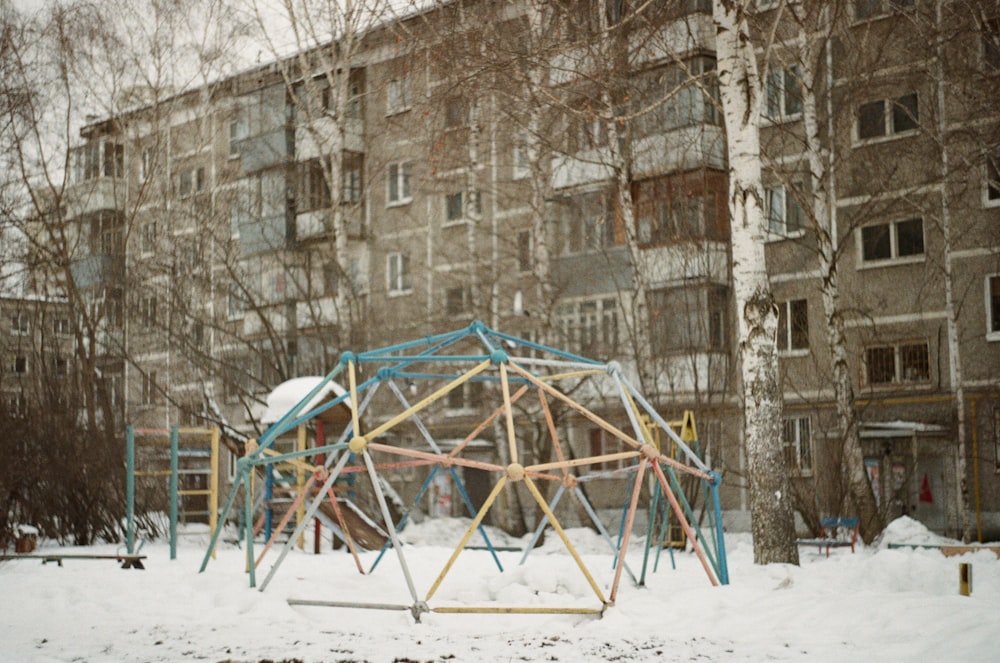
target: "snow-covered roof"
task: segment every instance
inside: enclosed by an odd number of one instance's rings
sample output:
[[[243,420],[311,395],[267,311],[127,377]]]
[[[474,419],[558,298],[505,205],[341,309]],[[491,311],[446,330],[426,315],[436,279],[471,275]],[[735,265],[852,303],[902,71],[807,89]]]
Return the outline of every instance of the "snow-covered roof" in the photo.
[[[302,400],[326,378],[318,376],[310,376],[291,379],[277,386],[268,396],[266,400],[267,406],[260,419],[263,424],[271,424],[276,422]],[[316,407],[329,398],[336,398],[345,394],[346,390],[342,386],[331,380],[314,397],[299,413],[303,414]],[[343,405],[350,407],[349,400],[344,399]]]

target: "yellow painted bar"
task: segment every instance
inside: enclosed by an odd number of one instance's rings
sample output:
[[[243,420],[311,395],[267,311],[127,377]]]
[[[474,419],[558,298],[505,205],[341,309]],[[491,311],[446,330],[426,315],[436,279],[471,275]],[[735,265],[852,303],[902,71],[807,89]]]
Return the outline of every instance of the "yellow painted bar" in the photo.
[[[168,476],[173,473],[169,470],[163,470],[159,471],[136,471],[134,476]]]
[[[593,578],[552,511],[539,491],[530,478],[525,477],[524,481],[529,490],[539,506],[543,511],[551,524],[562,540],[567,549],[582,572],[601,603],[606,605],[607,601],[599,587]]]
[[[552,462],[525,467],[526,471],[543,471],[551,469],[582,466],[596,464],[606,462],[635,458],[640,455],[640,451],[624,451],[593,457],[579,458]]]
[[[211,494],[211,489],[188,489],[186,490],[178,490],[176,494],[183,496],[207,496]]]
[[[461,444],[460,444],[447,455],[453,457],[457,456],[466,445],[490,425],[504,412],[504,405],[498,407],[465,438]],[[512,404],[518,401],[528,390],[528,385],[524,385],[516,392],[511,397]]]
[[[512,404],[510,394],[510,386],[507,374],[506,364],[500,362],[499,367],[500,373],[507,433],[509,449],[509,457],[512,463],[519,463],[518,458],[516,437],[513,419],[513,415]]]
[[[298,427],[297,434],[297,451],[302,452],[306,450],[307,438],[307,431],[305,423],[301,423]],[[296,487],[298,494],[303,494],[303,489],[305,481],[305,473],[302,464],[296,464]],[[304,500],[298,502],[299,503],[296,509],[296,526],[299,527],[305,518],[305,507]],[[304,528],[298,538],[297,544],[300,550],[304,550]]]
[[[545,607],[464,607],[455,606],[431,608],[431,613],[456,614],[462,613],[479,614],[592,614],[599,615],[603,613],[603,609],[564,607],[566,608]]]
[[[490,471],[504,471],[503,466],[460,457],[452,458],[431,452],[426,452],[413,449],[399,448],[379,443],[370,443],[368,448],[373,451],[378,451],[421,459],[434,464],[448,464]],[[365,468],[358,468],[359,472]],[[383,467],[381,464],[376,467]]]
[[[643,445],[639,442],[605,420],[591,412],[564,394],[545,383],[515,364],[511,364],[511,369],[552,396],[564,402],[571,408],[627,444],[637,448]]]
[[[483,505],[448,561],[429,590],[424,601],[429,601],[439,587],[444,578],[467,543],[502,490],[507,480],[506,476],[502,475],[492,491],[485,501]]]
[[[567,379],[572,379],[580,377],[586,377],[592,375],[606,373],[606,369],[602,368],[600,369],[584,369],[576,371],[559,374],[540,376],[540,378],[546,382],[556,382]]]
[[[311,464],[299,458],[291,458],[280,460],[284,464],[310,472],[314,472],[319,470],[320,466]],[[261,450],[263,454],[273,458],[279,458],[286,454],[284,454],[270,447]]]
[[[486,360],[470,370],[426,397],[368,433],[368,439],[373,439],[405,420],[428,405],[457,388],[489,367],[491,360]]]

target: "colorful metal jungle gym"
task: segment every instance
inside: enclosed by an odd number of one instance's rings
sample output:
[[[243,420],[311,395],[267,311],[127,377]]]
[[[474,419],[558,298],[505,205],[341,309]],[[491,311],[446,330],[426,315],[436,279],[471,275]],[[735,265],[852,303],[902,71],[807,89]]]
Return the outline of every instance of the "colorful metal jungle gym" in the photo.
[[[297,526],[284,543],[259,588],[265,589],[322,505],[333,512],[346,534],[344,539],[361,573],[363,568],[344,521],[341,500],[332,487],[350,472],[368,474],[388,538],[370,571],[388,551],[397,558],[412,604],[371,603],[355,596],[336,601],[289,600],[296,604],[408,610],[418,622],[422,613],[559,613],[600,614],[615,602],[623,570],[638,584],[643,583],[651,549],[662,550],[664,534],[654,535],[654,525],[664,532],[679,528],[713,585],[728,583],[719,497],[720,476],[708,468],[692,446],[697,444],[693,418],[687,413],[679,435],[626,378],[618,364],[596,361],[492,330],[479,321],[463,329],[363,353],[344,352],[335,368],[259,437],[248,443],[200,568],[204,572],[240,491],[244,493],[242,523],[250,587],[257,587],[256,570],[295,514]],[[482,523],[506,486],[521,482],[545,516],[520,560],[524,565],[546,524],[557,535],[594,593],[595,607],[552,607],[497,605],[459,606],[433,601],[442,582],[477,531],[500,572],[504,569]],[[448,473],[471,516],[471,523],[431,586],[419,592],[406,561],[406,547],[399,535],[408,520],[405,514],[394,523],[379,474],[404,465],[428,468],[429,473],[414,502],[420,502],[436,473]],[[446,452],[425,421],[429,406],[469,381],[493,385],[483,393],[495,394],[496,404],[462,441]],[[615,555],[609,595],[605,594],[555,516],[556,503],[568,491],[580,501]],[[296,482],[295,498],[257,556],[254,547],[254,477],[278,465],[297,468],[306,477]],[[627,466],[614,472],[628,476],[617,540],[613,540],[579,487],[602,472],[601,464],[620,461]],[[585,457],[571,455],[554,422],[550,406],[557,401],[621,442],[621,452]],[[538,464],[522,464],[513,407],[519,400],[535,398],[557,460]],[[337,406],[346,414],[344,427],[333,443],[281,453],[274,448],[276,439]],[[648,527],[641,578],[636,578],[624,560],[644,484],[648,476],[653,477],[648,506]],[[566,393],[585,383],[614,403],[619,402],[628,424],[622,431]],[[500,433],[504,465],[469,458],[468,444],[491,425]],[[474,508],[455,467],[489,471],[493,488],[479,509]],[[366,411],[378,390],[387,389],[399,411],[367,429]],[[415,424],[428,450],[393,445],[392,430],[405,422]],[[421,383],[427,394],[411,405],[403,388]],[[546,480],[559,485],[554,497],[547,501],[538,485]],[[340,375],[347,385],[333,390],[334,398],[319,398]],[[703,497],[701,518],[695,515],[690,497]],[[670,439],[662,449],[661,435]],[[377,464],[376,458],[395,462]],[[704,520],[706,536],[698,520]]]

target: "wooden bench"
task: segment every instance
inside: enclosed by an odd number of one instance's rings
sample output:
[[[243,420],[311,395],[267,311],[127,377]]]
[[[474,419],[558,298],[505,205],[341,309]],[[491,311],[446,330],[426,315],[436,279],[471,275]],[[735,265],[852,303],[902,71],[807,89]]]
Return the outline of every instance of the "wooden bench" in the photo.
[[[822,517],[821,522],[821,537],[812,539],[797,539],[797,544],[801,546],[816,546],[821,552],[824,548],[828,558],[831,548],[850,547],[852,553],[854,553],[859,531],[859,517]]]
[[[146,555],[128,554],[86,554],[52,553],[48,554],[42,553],[35,553],[31,554],[0,554],[0,560],[31,559],[41,559],[43,565],[54,561],[61,567],[65,559],[87,560],[112,559],[121,563],[121,568],[126,569],[133,568],[143,570],[144,566],[142,560],[146,559]]]

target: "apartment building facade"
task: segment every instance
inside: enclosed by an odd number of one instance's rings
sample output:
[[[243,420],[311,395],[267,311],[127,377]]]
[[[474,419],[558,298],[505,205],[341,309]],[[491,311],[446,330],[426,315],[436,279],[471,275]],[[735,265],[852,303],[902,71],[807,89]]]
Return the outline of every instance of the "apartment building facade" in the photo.
[[[359,34],[349,50],[320,47],[90,125],[84,135],[81,185],[94,192],[73,219],[109,241],[122,266],[87,269],[102,296],[122,302],[121,342],[107,354],[121,358],[123,421],[140,425],[221,423],[234,434],[255,435],[265,394],[287,378],[328,373],[342,351],[374,348],[464,326],[476,318],[510,333],[620,364],[669,417],[694,409],[704,453],[724,476],[723,499],[733,527],[747,521],[729,262],[725,139],[714,81],[714,33],[709,2],[688,2],[626,16],[599,4],[481,3],[445,4]],[[981,90],[996,72],[995,18],[980,24],[958,12],[941,17],[898,3],[861,2],[832,22],[814,78],[832,226],[850,366],[870,480],[887,515],[910,514],[941,531],[954,531],[974,511],[986,528],[1000,529],[1000,249],[996,102]],[[796,26],[783,24],[778,48],[765,54],[765,195],[772,234],[767,251],[780,324],[778,344],[786,394],[785,447],[802,509],[821,514],[848,509],[839,467],[842,444],[832,392],[815,227],[810,224],[811,177]],[[463,438],[489,400],[488,387],[471,382],[442,402],[429,420],[436,438]],[[558,423],[576,454],[612,451],[614,443],[589,422],[564,413]],[[939,58],[911,52],[916,28],[976,38],[975,64],[956,40],[943,43]],[[592,490],[599,507],[619,508],[619,485],[612,480]],[[591,405],[614,420],[614,403],[590,393]],[[418,431],[400,430],[398,444],[422,445]],[[544,453],[542,438],[525,441],[527,455]],[[423,477],[410,473],[398,478],[414,488]],[[910,72],[918,54],[928,65]]]

